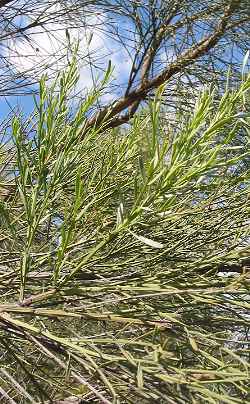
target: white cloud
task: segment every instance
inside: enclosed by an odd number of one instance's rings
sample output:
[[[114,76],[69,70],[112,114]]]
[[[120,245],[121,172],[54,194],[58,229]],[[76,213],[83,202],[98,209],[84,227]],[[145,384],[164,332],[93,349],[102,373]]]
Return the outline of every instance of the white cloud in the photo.
[[[106,25],[106,17],[100,14],[87,18],[89,29],[79,29],[73,28],[69,29],[70,42],[73,43],[79,40],[79,63],[80,79],[77,88],[80,92],[85,92],[93,86],[93,79],[100,78],[103,69],[103,73],[107,67],[109,59],[114,68],[113,79],[120,83],[126,78],[131,68],[131,64],[126,54],[105,36],[104,32],[99,30],[100,24]],[[63,22],[47,23],[46,30],[41,27],[37,27],[32,29],[30,37],[11,40],[8,43],[8,51],[7,56],[17,72],[30,77],[35,73],[38,79],[44,72],[44,65],[49,74],[65,68],[67,61],[67,53],[68,41],[66,33],[66,28]],[[114,92],[109,92],[103,96],[103,101],[108,102],[114,98]],[[91,69],[90,60],[90,54],[95,62]]]

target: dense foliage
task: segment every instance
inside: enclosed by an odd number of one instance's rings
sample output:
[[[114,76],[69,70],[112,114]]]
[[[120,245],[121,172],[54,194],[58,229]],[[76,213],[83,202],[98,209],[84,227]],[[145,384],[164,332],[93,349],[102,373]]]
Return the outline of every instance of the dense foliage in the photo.
[[[134,117],[130,126],[116,130],[105,129],[108,118],[97,126],[86,126],[94,104],[109,78],[109,74],[79,107],[70,104],[70,93],[78,78],[75,59],[68,69],[48,88],[45,77],[41,80],[36,112],[27,121],[18,116],[13,118],[10,132],[7,123],[1,153],[0,336],[0,393],[4,403],[44,403],[69,402],[74,396],[77,402],[118,403],[249,403],[249,305],[249,118],[242,111],[247,106],[250,78],[246,76],[238,90],[227,88],[219,101],[215,90],[206,89],[200,95],[192,115],[178,116],[178,128],[165,123],[160,101],[164,86],[159,88],[154,101]]]

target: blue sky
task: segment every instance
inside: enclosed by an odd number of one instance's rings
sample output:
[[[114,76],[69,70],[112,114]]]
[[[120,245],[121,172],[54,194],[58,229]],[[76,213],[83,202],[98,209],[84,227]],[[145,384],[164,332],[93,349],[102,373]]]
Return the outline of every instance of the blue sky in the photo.
[[[17,110],[22,111],[26,114],[30,114],[34,108],[33,97],[32,95],[26,95],[22,96],[18,96],[0,97],[0,121],[1,121],[6,118],[6,117],[10,112],[11,114],[11,109],[13,108]]]

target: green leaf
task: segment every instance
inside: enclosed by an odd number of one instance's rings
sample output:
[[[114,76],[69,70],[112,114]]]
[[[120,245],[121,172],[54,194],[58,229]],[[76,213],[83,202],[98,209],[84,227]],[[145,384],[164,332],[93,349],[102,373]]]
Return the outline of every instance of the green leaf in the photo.
[[[137,371],[137,384],[140,389],[142,389],[144,384],[143,377],[143,373],[142,369],[141,364],[142,363],[138,362]]]
[[[250,50],[248,50],[245,55],[243,60],[242,67],[242,76],[244,75],[245,71],[249,58],[250,54]]]
[[[153,248],[160,249],[164,248],[164,246],[163,244],[146,237],[139,235],[138,235],[131,231],[129,231],[136,239],[145,244]]]

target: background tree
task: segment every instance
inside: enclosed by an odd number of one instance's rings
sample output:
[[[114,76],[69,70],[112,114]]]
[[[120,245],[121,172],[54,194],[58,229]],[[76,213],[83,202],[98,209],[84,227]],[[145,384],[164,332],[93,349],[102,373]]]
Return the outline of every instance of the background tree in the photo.
[[[102,0],[90,1],[84,0],[70,1],[13,1],[1,1],[1,75],[0,89],[3,96],[34,91],[34,85],[43,70],[47,70],[51,75],[65,65],[65,54],[69,46],[70,36],[79,35],[83,40],[79,57],[91,70],[94,78],[98,70],[106,70],[107,56],[117,64],[119,60],[129,67],[128,71],[107,89],[108,94],[112,93],[116,99],[98,112],[94,109],[90,125],[101,121],[108,112],[112,119],[108,125],[114,127],[129,121],[142,101],[148,99],[159,85],[168,80],[165,97],[167,108],[175,107],[177,99],[182,108],[189,108],[192,103],[194,88],[213,81],[222,84],[230,65],[232,80],[238,80],[243,57],[249,47],[250,15],[249,1],[245,0],[196,1],[186,0],[180,1],[154,0],[136,1]],[[47,50],[40,37],[41,32],[46,32],[52,44]],[[93,44],[98,36],[102,39],[98,47]]]

